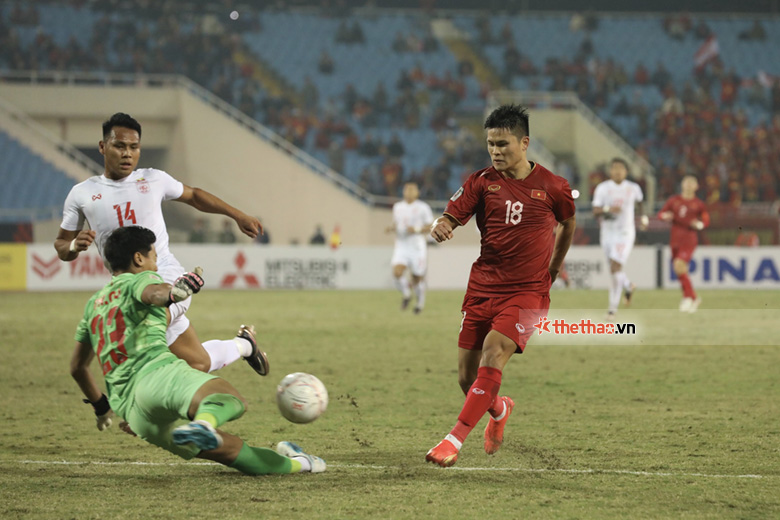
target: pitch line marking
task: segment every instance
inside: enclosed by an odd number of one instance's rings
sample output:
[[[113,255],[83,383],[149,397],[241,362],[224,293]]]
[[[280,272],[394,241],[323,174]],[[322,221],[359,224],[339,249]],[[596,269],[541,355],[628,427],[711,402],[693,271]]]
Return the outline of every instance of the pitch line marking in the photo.
[[[538,473],[599,474],[608,474],[642,476],[661,477],[729,478],[746,479],[757,479],[770,478],[775,475],[766,476],[755,474],[712,474],[693,472],[654,472],[629,470],[605,469],[529,468],[452,467],[446,469],[447,471],[482,472],[505,472]],[[19,464],[60,465],[79,465],[84,466],[88,465],[107,466],[222,466],[222,464],[210,462],[165,463],[133,461],[127,462],[83,461],[56,461],[20,460]],[[399,466],[368,465],[358,464],[328,464],[329,468],[336,468],[377,470],[403,469]],[[429,466],[433,469],[439,468]]]

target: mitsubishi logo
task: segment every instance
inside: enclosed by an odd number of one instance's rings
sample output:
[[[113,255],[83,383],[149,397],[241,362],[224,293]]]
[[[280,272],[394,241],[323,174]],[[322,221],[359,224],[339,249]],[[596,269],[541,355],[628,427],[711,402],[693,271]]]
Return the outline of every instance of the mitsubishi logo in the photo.
[[[260,288],[260,283],[255,275],[256,274],[244,272],[244,268],[247,262],[246,258],[243,252],[239,251],[234,259],[234,263],[237,269],[235,273],[229,273],[224,276],[220,283],[220,287],[225,288],[232,288],[239,278],[243,278],[244,282],[248,288]]]

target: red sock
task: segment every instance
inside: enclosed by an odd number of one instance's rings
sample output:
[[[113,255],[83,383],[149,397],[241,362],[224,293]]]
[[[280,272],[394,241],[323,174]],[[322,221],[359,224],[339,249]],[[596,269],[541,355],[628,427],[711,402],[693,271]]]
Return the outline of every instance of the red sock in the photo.
[[[496,398],[488,409],[488,413],[494,418],[498,417],[503,413],[505,408],[503,399],[498,395],[496,395]],[[468,396],[468,390],[463,390],[465,396]]]
[[[689,298],[696,299],[696,294],[694,290],[688,274],[683,274],[678,276],[682,287],[683,296]]]
[[[485,413],[496,400],[501,383],[502,371],[498,369],[490,367],[480,367],[478,370],[478,377],[470,389],[456,425],[450,433],[459,440],[463,442]]]

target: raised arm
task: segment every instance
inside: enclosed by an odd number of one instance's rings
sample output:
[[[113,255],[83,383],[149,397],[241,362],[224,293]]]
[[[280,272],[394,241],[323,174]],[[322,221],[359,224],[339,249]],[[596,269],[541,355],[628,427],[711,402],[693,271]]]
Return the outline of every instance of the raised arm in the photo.
[[[563,262],[572,242],[574,232],[576,228],[576,216],[573,216],[559,223],[552,256],[548,269],[553,283],[555,281],[562,266]]]
[[[76,259],[81,251],[85,251],[94,241],[96,234],[94,230],[71,231],[60,228],[57,236],[54,242],[54,246],[60,259],[64,261],[72,261]]]
[[[202,212],[207,213],[221,214],[229,217],[235,220],[242,233],[254,239],[263,232],[262,226],[259,220],[255,217],[248,215],[234,207],[212,194],[199,188],[195,188],[184,185],[182,195],[176,200],[185,203]]]
[[[141,301],[146,304],[161,307],[166,307],[170,305],[184,300],[194,294],[198,293],[205,283],[201,275],[203,271],[201,267],[196,267],[192,272],[188,272],[177,278],[173,285],[165,283],[159,284],[151,284],[145,287],[141,295]]]

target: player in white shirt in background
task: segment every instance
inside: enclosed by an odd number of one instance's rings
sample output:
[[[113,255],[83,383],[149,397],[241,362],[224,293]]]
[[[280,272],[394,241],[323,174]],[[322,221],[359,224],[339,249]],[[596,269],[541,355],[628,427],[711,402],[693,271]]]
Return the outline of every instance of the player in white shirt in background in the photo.
[[[643,194],[640,186],[636,183],[626,179],[629,170],[627,162],[621,158],[616,158],[611,161],[609,172],[610,179],[602,182],[595,189],[592,203],[594,216],[600,219],[600,243],[609,261],[611,278],[607,319],[614,319],[620,301],[621,293],[625,291],[625,304],[629,305],[635,287],[623,270],[634,245],[636,232],[634,207],[638,203],[640,216],[640,230],[646,229],[649,221],[643,210]]]
[[[103,124],[103,139],[99,143],[99,149],[104,158],[105,171],[103,175],[93,177],[73,187],[65,201],[61,226],[54,245],[60,259],[64,261],[73,261],[94,242],[102,258],[104,242],[112,231],[119,227],[139,225],[152,230],[157,238],[155,245],[158,257],[158,271],[165,282],[172,284],[186,271],[168,249],[169,239],[161,208],[162,201],[171,200],[183,202],[203,212],[222,214],[234,219],[243,233],[252,238],[263,232],[259,220],[244,213],[204,190],[188,186],[176,180],[164,171],[148,168],[136,170],[141,150],[141,125],[127,114],[117,113]],[[181,302],[169,304],[170,319],[167,336],[170,351],[194,368],[209,373],[243,357],[260,376],[268,373],[267,357],[256,345],[253,327],[241,326],[236,337],[228,340],[210,340],[202,345],[185,314],[191,302],[191,297]],[[83,229],[86,222],[90,229]]]
[[[393,223],[386,231],[396,233],[395,246],[391,263],[396,286],[402,293],[403,297],[401,310],[406,310],[411,300],[411,291],[414,290],[416,299],[415,314],[421,313],[425,303],[425,275],[427,267],[427,237],[429,229],[434,220],[431,207],[423,201],[419,200],[419,189],[416,183],[410,182],[404,185],[403,194],[404,200],[395,203],[393,207]],[[405,273],[407,267],[411,273],[411,284]]]

